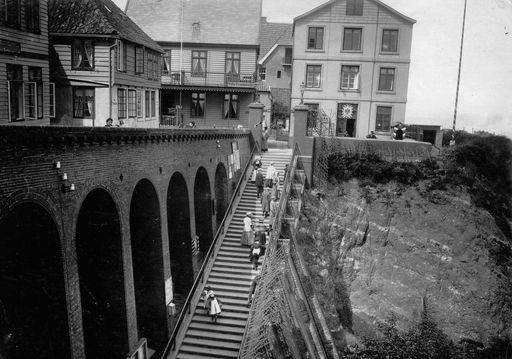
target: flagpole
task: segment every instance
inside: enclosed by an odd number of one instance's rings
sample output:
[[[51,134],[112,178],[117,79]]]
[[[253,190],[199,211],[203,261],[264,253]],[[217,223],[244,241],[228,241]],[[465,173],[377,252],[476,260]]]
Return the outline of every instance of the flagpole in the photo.
[[[457,115],[458,103],[460,84],[463,49],[465,30],[466,15],[467,5],[467,0],[464,0],[464,7],[463,18],[461,38],[459,59],[458,72],[457,85],[454,111],[452,139],[454,145],[455,143],[455,135]]]

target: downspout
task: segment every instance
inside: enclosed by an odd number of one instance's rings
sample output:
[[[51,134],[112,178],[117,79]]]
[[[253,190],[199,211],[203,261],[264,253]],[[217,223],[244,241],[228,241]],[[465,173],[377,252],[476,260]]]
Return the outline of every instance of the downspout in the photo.
[[[117,41],[116,39],[116,43],[110,46],[109,47],[109,118],[112,118],[112,80],[113,76],[112,61],[112,49],[117,46]],[[94,126],[94,121],[93,123],[93,128]]]
[[[379,23],[380,7],[377,7],[377,17],[376,30],[375,37],[374,52],[372,70],[371,90],[370,97],[370,105],[369,112],[368,129],[367,134],[371,133],[370,132],[370,126],[372,115],[372,109],[374,90],[374,82],[375,72],[376,60],[376,56],[378,41],[379,27]]]

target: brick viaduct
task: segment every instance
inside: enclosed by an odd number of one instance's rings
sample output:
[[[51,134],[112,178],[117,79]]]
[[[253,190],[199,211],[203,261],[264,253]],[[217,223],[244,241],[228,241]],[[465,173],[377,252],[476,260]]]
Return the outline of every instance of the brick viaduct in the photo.
[[[0,127],[0,334],[4,340],[0,342],[0,357],[53,358],[123,358],[141,337],[147,337],[150,346],[160,351],[167,341],[171,324],[166,313],[166,305],[173,295],[176,302],[186,296],[202,253],[207,249],[228,204],[238,173],[230,177],[228,158],[238,145],[242,169],[249,157],[253,141],[251,132],[243,130],[151,130],[107,128],[20,127]],[[199,238],[199,251],[192,239],[197,234]]]

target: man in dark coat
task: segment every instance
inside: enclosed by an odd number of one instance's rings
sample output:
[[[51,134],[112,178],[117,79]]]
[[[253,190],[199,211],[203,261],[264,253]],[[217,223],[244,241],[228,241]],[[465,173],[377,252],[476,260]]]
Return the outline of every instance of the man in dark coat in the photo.
[[[257,188],[257,198],[260,198],[261,193],[263,192],[264,182],[264,177],[261,168],[258,168],[256,175],[255,182],[255,184]]]

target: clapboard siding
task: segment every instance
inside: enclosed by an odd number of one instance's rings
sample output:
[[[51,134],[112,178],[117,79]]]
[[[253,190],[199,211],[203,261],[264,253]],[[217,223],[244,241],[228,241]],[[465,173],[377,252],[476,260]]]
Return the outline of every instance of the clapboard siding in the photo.
[[[157,52],[145,48],[144,53],[144,73],[138,74],[135,71],[135,49],[137,45],[130,43],[124,43],[127,48],[126,70],[123,72],[116,70],[114,76],[114,83],[121,85],[138,86],[142,87],[159,88],[161,87],[160,75],[161,65],[160,61],[157,67],[158,75],[155,80],[151,79],[148,79],[148,72],[149,68],[148,63],[148,58],[147,54],[150,53],[156,56],[160,60],[161,54]],[[114,51],[113,53],[113,59],[114,57]]]
[[[21,44],[21,51],[42,54],[48,54],[48,16],[47,12],[48,8],[46,0],[40,0],[40,34],[31,33],[26,31],[25,16],[25,11],[22,0],[21,13],[21,25],[19,29],[4,26],[0,26],[0,39],[18,42]]]

